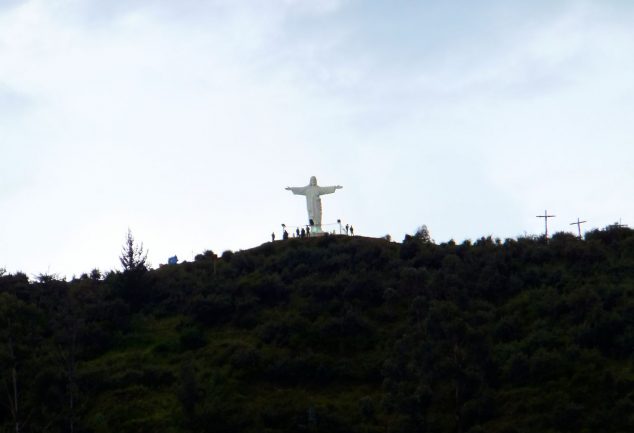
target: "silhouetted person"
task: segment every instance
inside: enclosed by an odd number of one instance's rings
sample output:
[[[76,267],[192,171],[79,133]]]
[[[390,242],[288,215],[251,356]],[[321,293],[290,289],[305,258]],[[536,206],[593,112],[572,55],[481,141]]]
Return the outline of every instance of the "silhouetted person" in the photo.
[[[349,233],[349,226],[347,223],[345,227],[346,235],[350,234]]]
[[[354,235],[354,230],[352,225],[350,225],[350,233],[353,237]]]
[[[272,240],[273,243],[275,240],[275,234],[274,232],[271,234]]]
[[[289,235],[286,229],[285,229],[283,233],[283,240],[287,240],[289,236]]]
[[[300,237],[300,229],[298,228],[297,227],[296,232],[297,237]]]
[[[306,233],[307,237],[310,237],[310,226],[307,226],[306,229]]]
[[[306,236],[306,233],[304,228],[302,228],[300,233],[300,237],[303,238]]]

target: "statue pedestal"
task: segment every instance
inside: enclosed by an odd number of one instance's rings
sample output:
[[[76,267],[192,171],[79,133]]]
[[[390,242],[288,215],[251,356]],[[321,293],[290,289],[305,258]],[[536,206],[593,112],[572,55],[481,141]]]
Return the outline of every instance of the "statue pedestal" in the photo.
[[[335,226],[334,222],[333,224],[326,224],[325,223],[326,227],[324,230],[323,226],[310,226],[310,236],[316,236],[314,237],[322,236],[333,235],[337,233],[337,231],[335,230],[329,231],[328,228],[330,226]]]
[[[313,235],[318,236],[322,236],[328,233],[323,231],[321,226],[313,225],[314,226],[310,226],[310,230],[311,236]]]
[[[326,236],[329,234],[325,232],[314,232],[312,230],[309,237],[321,237]]]

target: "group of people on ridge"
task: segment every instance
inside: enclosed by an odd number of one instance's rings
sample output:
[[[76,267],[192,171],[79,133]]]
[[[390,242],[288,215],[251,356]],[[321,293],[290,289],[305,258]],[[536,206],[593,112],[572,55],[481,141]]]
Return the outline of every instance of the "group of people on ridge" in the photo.
[[[301,231],[298,226],[293,234],[293,237],[301,238],[310,237],[311,235],[311,230],[309,224],[305,228],[301,227]],[[352,225],[346,224],[345,227],[345,234],[348,235],[354,236],[354,229]],[[284,225],[282,237],[283,241],[289,238],[289,234]],[[272,232],[271,235],[272,242],[276,240],[275,232]]]

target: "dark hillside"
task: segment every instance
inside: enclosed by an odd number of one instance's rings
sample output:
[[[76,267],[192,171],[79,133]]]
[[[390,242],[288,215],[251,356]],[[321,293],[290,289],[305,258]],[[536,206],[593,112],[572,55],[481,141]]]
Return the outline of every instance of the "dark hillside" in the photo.
[[[35,432],[395,432],[634,432],[634,231],[622,227],[589,232],[583,241],[567,234],[556,234],[547,244],[540,238],[510,239],[502,242],[485,237],[474,242],[435,244],[409,235],[401,244],[379,239],[334,236],[269,243],[245,252],[203,253],[193,261],[148,271],[111,272],[102,278],[97,271],[68,282],[47,275],[31,282],[22,274],[0,276],[0,371],[2,382],[0,425],[6,431]]]

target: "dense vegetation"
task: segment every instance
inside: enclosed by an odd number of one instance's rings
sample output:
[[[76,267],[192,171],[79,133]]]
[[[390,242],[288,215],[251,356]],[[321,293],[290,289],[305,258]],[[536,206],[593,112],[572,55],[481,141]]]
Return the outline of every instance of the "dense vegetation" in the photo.
[[[542,237],[436,244],[421,236],[408,236],[401,244],[379,239],[334,236],[267,243],[250,251],[200,254],[195,261],[151,270],[129,264],[124,272],[92,273],[68,282],[45,274],[30,282],[25,274],[0,274],[0,425],[3,431],[42,432],[313,432],[634,432],[634,230],[615,227],[588,233],[583,241],[562,232],[546,243]]]

